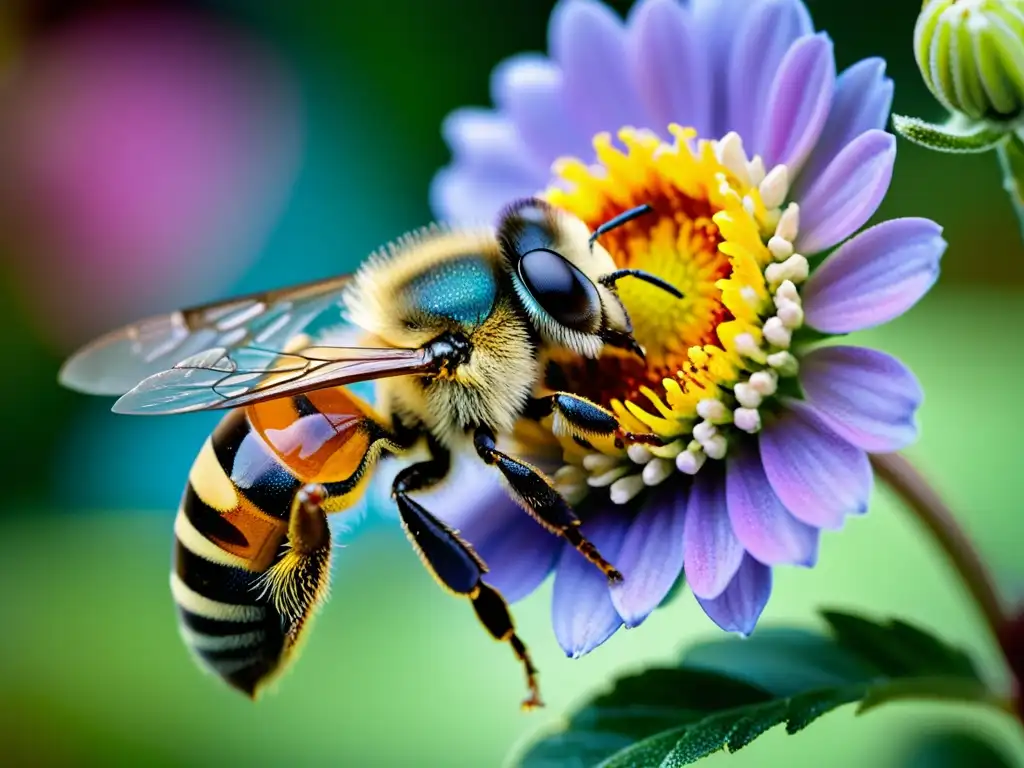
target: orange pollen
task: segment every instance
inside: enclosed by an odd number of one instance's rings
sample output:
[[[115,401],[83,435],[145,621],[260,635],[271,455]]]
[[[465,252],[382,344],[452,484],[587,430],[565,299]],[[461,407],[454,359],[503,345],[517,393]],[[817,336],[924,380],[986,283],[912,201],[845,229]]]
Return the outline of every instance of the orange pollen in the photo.
[[[723,238],[712,218],[718,210],[706,195],[687,193],[654,165],[638,183],[597,190],[586,205],[573,205],[572,195],[564,195],[560,205],[581,218],[591,230],[627,209],[647,203],[655,212],[642,216],[604,235],[601,240],[618,267],[644,269],[670,282],[684,293],[684,300],[677,300],[657,288],[633,279],[619,282],[618,291],[634,325],[634,336],[647,353],[646,366],[634,357],[610,351],[596,361],[570,357],[559,361],[552,382],[607,406],[614,400],[624,401],[642,399],[641,386],[662,390],[661,381],[680,375],[685,379],[691,364],[686,354],[692,346],[721,345],[716,330],[721,323],[733,319],[715,282],[730,275],[732,268],[728,257],[717,249]]]
[[[647,282],[626,278],[617,283],[617,292],[631,318],[635,340],[646,350],[646,363],[617,349],[606,349],[596,361],[564,353],[553,359],[547,373],[549,387],[578,393],[610,408],[637,445],[579,439],[560,428],[556,434],[565,462],[554,476],[556,487],[574,504],[604,486],[614,504],[625,504],[647,487],[663,482],[674,473],[697,474],[706,462],[724,460],[731,444],[759,433],[766,418],[771,418],[777,395],[799,371],[799,347],[792,344],[804,321],[800,288],[809,275],[810,261],[795,250],[799,228],[799,205],[789,201],[789,170],[782,164],[766,171],[761,157],[747,157],[738,134],[730,133],[717,140],[697,140],[695,131],[672,125],[668,131],[675,141],[664,141],[650,132],[626,128],[617,133],[623,149],[614,145],[609,134],[595,136],[596,166],[572,159],[560,160],[554,168],[563,183],[544,193],[550,203],[578,217],[592,229],[622,212],[646,204],[654,210],[602,236],[601,242],[619,268],[642,269],[675,286],[684,296],[680,299]]]

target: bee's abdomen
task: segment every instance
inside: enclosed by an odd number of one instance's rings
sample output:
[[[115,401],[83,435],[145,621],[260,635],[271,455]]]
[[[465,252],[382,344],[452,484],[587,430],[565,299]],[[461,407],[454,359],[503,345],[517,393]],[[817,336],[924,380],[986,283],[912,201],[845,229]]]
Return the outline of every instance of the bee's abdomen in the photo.
[[[179,540],[176,544],[175,568],[171,578],[172,593],[177,604],[180,634],[188,647],[202,665],[249,696],[254,696],[259,686],[275,669],[282,654],[284,643],[280,618],[272,608],[261,601],[255,575],[230,566],[220,566],[198,558]]]
[[[299,483],[286,472],[263,447],[261,439],[250,428],[242,412],[229,413],[205,445],[194,463],[175,523],[175,545],[170,587],[178,610],[180,634],[198,662],[251,697],[280,664],[285,645],[282,620],[265,593],[261,579],[268,567],[280,557],[281,545],[286,537],[289,501]],[[234,464],[244,460],[247,473],[239,483]]]

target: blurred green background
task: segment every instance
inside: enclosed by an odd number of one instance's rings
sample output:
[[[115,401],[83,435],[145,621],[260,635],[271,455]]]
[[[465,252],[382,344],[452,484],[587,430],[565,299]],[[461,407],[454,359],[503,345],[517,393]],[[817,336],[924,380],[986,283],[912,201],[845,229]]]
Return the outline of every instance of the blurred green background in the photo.
[[[549,586],[516,607],[517,621],[539,664],[548,708],[531,716],[519,713],[520,673],[503,646],[487,641],[467,606],[436,589],[387,515],[369,515],[336,558],[333,593],[298,663],[275,691],[255,706],[197,671],[177,637],[167,582],[173,515],[190,463],[217,416],[140,420],[110,415],[108,403],[57,389],[58,364],[76,345],[110,326],[177,306],[347,271],[377,245],[429,220],[426,191],[433,172],[449,159],[438,128],[447,112],[463,104],[488,105],[488,72],[504,56],[545,47],[549,1],[393,0],[387,3],[227,0],[216,2],[2,2],[0,17],[0,327],[5,328],[0,397],[0,540],[0,765],[208,765],[499,766],[511,749],[621,670],[671,659],[685,643],[717,632],[686,592],[636,630],[619,633],[596,653],[575,662],[564,658],[549,627]],[[901,141],[893,188],[878,217],[922,215],[943,223],[950,245],[938,288],[910,314],[860,340],[895,353],[916,370],[926,389],[921,442],[909,452],[949,500],[1010,594],[1023,593],[1024,463],[1020,446],[1024,254],[993,156],[935,156]],[[870,515],[825,538],[816,570],[781,569],[762,623],[809,623],[821,604],[908,617],[973,650],[996,682],[1002,673],[997,654],[955,578],[903,509],[880,487]],[[997,716],[939,704],[891,706],[856,721],[847,707],[794,738],[775,732],[736,755],[711,757],[708,766],[908,766],[914,734],[960,722],[989,734],[1003,750],[1024,757],[1020,735]],[[918,2],[810,0],[816,26],[832,33],[841,67],[867,55],[883,55],[896,82],[896,112],[940,118],[914,67],[910,42]]]

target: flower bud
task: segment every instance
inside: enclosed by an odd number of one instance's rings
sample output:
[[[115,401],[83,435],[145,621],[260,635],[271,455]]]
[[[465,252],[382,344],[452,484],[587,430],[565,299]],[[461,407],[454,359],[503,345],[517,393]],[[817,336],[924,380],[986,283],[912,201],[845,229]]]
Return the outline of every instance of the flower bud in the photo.
[[[929,0],[924,6],[915,27],[914,46],[916,60],[926,83],[936,98],[949,109],[974,119],[1005,120],[1014,118],[1024,113],[1024,0]]]

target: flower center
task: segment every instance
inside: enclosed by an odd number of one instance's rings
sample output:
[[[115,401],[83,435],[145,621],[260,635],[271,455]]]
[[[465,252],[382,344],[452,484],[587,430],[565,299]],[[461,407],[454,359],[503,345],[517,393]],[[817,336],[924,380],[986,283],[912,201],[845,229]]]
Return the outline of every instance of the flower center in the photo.
[[[793,335],[804,323],[798,287],[808,276],[808,261],[792,249],[798,227],[798,206],[782,207],[788,191],[788,171],[783,165],[766,172],[759,156],[748,160],[738,135],[732,133],[717,141],[697,140],[695,131],[672,125],[673,143],[663,142],[650,132],[626,128],[617,134],[626,151],[616,149],[607,133],[594,139],[598,163],[591,167],[575,159],[560,160],[555,170],[565,184],[548,189],[546,199],[583,219],[592,229],[620,212],[647,202],[655,210],[601,237],[617,266],[644,269],[674,284],[685,296],[680,301],[641,281],[623,281],[618,292],[633,322],[636,340],[646,349],[648,365],[611,353],[595,361],[556,359],[559,385],[612,408],[627,429],[657,437],[653,444],[587,450],[568,440],[562,440],[566,463],[555,479],[569,500],[578,500],[591,487],[611,486],[612,500],[623,504],[646,486],[660,483],[676,470],[694,475],[708,459],[723,459],[730,442],[761,430],[761,412],[797,370],[797,360],[789,351]]]

